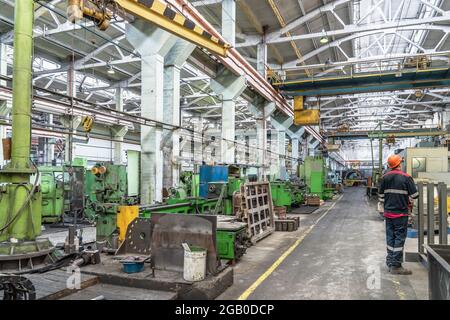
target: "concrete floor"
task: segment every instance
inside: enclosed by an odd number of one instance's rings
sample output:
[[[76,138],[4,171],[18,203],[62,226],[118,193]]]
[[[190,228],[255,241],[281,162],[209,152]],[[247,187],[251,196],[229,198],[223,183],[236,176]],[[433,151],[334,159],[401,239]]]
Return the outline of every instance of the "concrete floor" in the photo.
[[[393,299],[428,299],[428,280],[427,271],[420,263],[408,263],[403,264],[415,273],[411,276],[395,276],[388,273],[385,264],[386,247],[384,222],[380,217],[375,208],[367,199],[364,188],[347,188],[341,198],[334,202],[328,202],[315,213],[308,215],[301,215],[301,229],[292,233],[277,232],[249,249],[247,253],[235,267],[234,285],[222,294],[218,299],[237,299],[243,292],[251,292],[247,299],[278,299],[282,300],[291,299]],[[286,259],[253,291],[247,289],[287,250],[301,237],[305,237]]]
[[[41,234],[38,238],[48,238],[50,242],[54,245],[63,244],[68,236],[68,228],[60,228],[62,227],[55,228],[48,225],[43,225],[43,230]],[[82,234],[84,243],[89,242],[94,242],[96,238],[96,228],[91,226],[82,226],[78,228],[83,230]]]

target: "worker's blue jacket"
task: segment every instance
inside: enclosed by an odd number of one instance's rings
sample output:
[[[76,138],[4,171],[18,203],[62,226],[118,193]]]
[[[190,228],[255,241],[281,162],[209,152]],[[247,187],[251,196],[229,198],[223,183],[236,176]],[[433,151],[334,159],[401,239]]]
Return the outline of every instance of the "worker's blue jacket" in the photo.
[[[391,218],[397,218],[403,216],[408,215],[409,211],[409,197],[414,199],[418,197],[418,192],[412,177],[409,174],[405,173],[398,169],[394,169],[384,174],[381,180],[379,191],[379,200],[384,203],[384,216]]]

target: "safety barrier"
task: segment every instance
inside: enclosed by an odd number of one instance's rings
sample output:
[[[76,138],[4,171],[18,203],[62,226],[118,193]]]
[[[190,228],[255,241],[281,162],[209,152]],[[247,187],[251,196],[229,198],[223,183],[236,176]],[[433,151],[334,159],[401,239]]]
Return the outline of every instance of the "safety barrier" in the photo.
[[[437,229],[439,233],[438,244],[447,246],[448,242],[447,232],[448,228],[447,190],[447,186],[444,182],[434,183],[425,183],[419,182],[417,185],[419,196],[417,204],[417,218],[418,240],[418,251],[420,255],[425,255],[425,250],[424,246],[425,238],[425,233],[427,236],[427,245],[431,245],[435,244],[435,230]],[[435,205],[435,188],[437,191],[438,212],[436,214]],[[424,195],[424,186],[426,186],[426,214],[425,216]]]

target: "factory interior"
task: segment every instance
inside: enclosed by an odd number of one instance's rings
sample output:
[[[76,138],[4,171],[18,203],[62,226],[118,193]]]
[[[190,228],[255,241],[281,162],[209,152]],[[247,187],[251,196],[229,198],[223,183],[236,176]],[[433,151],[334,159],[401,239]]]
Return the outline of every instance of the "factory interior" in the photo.
[[[0,300],[215,300],[219,301],[316,300],[450,300],[449,189],[450,183],[450,81],[450,0],[0,0]],[[387,234],[389,216],[386,211],[384,183],[392,170],[399,170],[397,177],[411,180],[417,192],[395,191],[409,197],[405,246],[390,246]],[[386,263],[388,254],[401,250],[402,266],[413,274],[397,274]],[[396,155],[402,164],[396,169],[387,161]]]

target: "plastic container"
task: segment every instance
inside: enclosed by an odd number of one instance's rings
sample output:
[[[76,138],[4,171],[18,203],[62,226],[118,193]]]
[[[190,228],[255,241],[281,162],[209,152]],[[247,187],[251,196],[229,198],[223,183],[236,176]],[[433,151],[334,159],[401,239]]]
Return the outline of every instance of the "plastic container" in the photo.
[[[185,249],[184,252],[184,263],[183,278],[187,281],[195,282],[196,281],[200,281],[204,279],[206,275],[206,262],[207,252],[205,249],[197,247],[190,247],[190,251]]]
[[[450,300],[450,245],[424,245],[427,252],[428,261],[429,295],[429,300]]]
[[[123,267],[123,271],[126,273],[135,273],[142,272],[144,269],[144,265],[145,259],[144,259],[140,257],[128,257],[120,261]]]

